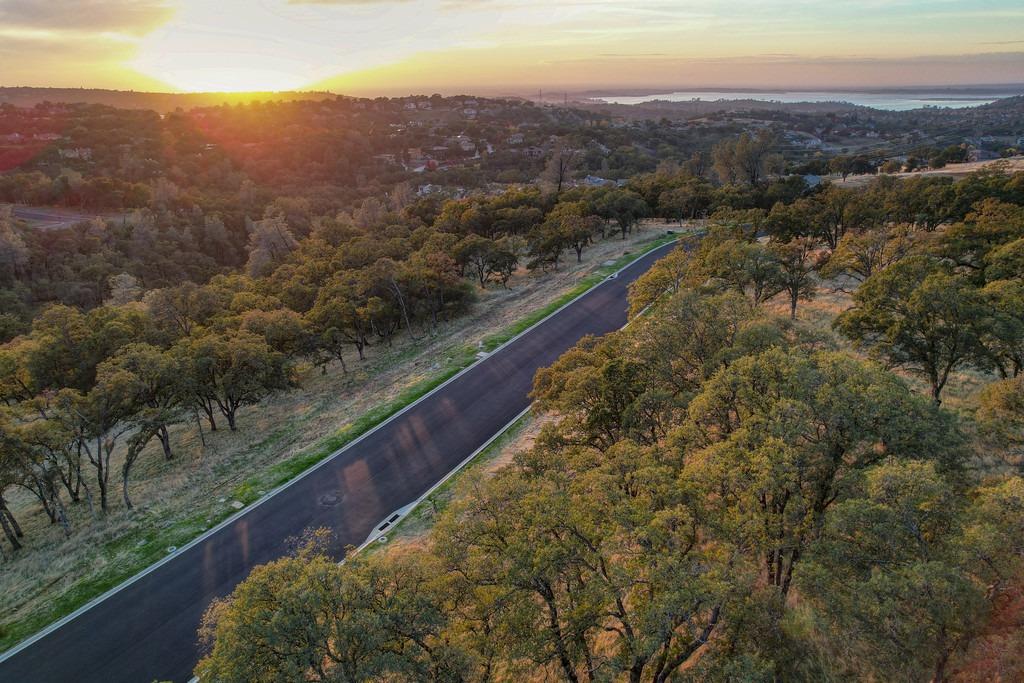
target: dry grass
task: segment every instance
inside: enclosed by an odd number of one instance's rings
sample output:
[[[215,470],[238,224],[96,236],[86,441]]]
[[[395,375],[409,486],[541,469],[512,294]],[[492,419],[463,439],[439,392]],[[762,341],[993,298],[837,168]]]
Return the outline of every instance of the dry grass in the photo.
[[[447,485],[441,488],[413,511],[386,538],[386,545],[374,546],[368,551],[395,554],[426,548],[430,542],[430,534],[439,515],[454,501],[471,496],[477,483],[490,477],[513,461],[515,455],[531,448],[543,426],[557,419],[555,415],[530,413]],[[1024,681],[1024,595],[1023,582],[1019,580],[1012,583],[996,600],[993,617],[983,631],[953,663],[950,681]],[[812,300],[799,302],[795,324],[805,339],[817,339],[819,347],[846,352],[863,359],[869,358],[831,328],[833,320],[852,305],[851,293],[838,288],[841,284],[850,289],[850,283],[827,281],[820,284]],[[944,391],[943,406],[964,415],[973,413],[979,388],[996,377],[973,371],[965,370],[954,373]],[[782,295],[764,304],[766,310],[781,317],[789,316],[789,301]],[[929,387],[922,378],[907,372],[895,370],[918,393],[928,395]],[[538,672],[532,680],[547,680],[547,672]]]
[[[912,172],[905,172],[890,174],[902,179],[920,176],[948,176],[958,179],[982,170],[995,171],[1010,173],[1024,171],[1024,156],[1015,156],[1007,158],[974,162],[956,163],[949,164],[941,169],[935,169]],[[866,185],[877,176],[871,175],[853,175],[844,180],[838,176],[828,178],[833,184],[843,187],[862,187]]]
[[[812,300],[799,302],[796,324],[806,333],[819,339],[822,347],[842,351],[863,359],[870,359],[869,355],[856,348],[850,341],[832,329],[833,319],[852,305],[851,293],[840,288],[852,290],[851,283],[829,280],[820,283]],[[942,393],[942,406],[965,416],[972,416],[977,407],[978,393],[984,385],[997,379],[993,374],[968,369],[960,369],[951,374],[949,381]],[[925,379],[914,373],[897,368],[892,371],[900,376],[918,393],[929,394],[930,389]],[[788,316],[788,302],[784,296],[777,296],[766,304],[767,309],[780,316]]]
[[[531,448],[541,427],[556,418],[549,414],[537,416],[529,414],[524,420],[510,429],[507,436],[482,453],[469,468],[426,500],[394,529],[387,537],[388,552],[398,552],[427,543],[429,534],[437,517],[451,501],[463,497],[470,486],[481,478],[488,478],[512,461],[515,454]],[[853,344],[832,329],[833,320],[852,305],[851,283],[829,280],[820,283],[813,298],[799,303],[795,324],[804,338],[815,339],[821,348],[840,351],[868,360],[869,356],[855,348]],[[996,378],[966,369],[953,374],[944,392],[943,406],[963,414],[972,414],[976,406],[977,393],[983,385]],[[766,310],[781,317],[789,316],[788,300],[781,294],[764,304]],[[917,375],[897,369],[897,373],[917,392],[926,395],[930,392],[927,383]]]
[[[0,565],[0,609],[5,617],[0,629],[0,649],[9,646],[104,591],[235,512],[234,501],[247,504],[332,450],[343,434],[381,406],[404,401],[407,396],[468,364],[480,344],[573,290],[610,260],[617,259],[664,233],[665,225],[648,225],[625,240],[604,240],[584,252],[581,265],[570,257],[556,274],[516,273],[507,291],[493,286],[481,292],[470,313],[444,326],[435,336],[415,340],[400,337],[392,347],[371,347],[364,362],[348,359],[348,374],[336,363],[325,372],[305,369],[299,389],[272,397],[259,405],[239,411],[239,432],[203,430],[204,446],[194,421],[171,430],[176,459],[165,462],[154,444],[140,459],[131,483],[131,495],[138,508],[126,511],[118,495],[108,516],[93,519],[83,504],[69,506],[74,533],[67,539],[49,522],[36,502],[23,491],[9,496],[8,502],[26,532],[25,547],[14,559]]]
[[[994,601],[993,614],[983,630],[970,644],[965,652],[958,656],[949,679],[958,683],[966,683],[978,681],[1007,682],[1024,680],[1024,594],[1023,581],[1019,580],[1000,592]]]

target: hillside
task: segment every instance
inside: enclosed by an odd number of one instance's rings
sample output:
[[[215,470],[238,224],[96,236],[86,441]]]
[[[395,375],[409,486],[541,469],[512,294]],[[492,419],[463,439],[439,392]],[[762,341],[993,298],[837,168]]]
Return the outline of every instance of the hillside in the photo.
[[[336,96],[328,92],[262,92],[240,93],[172,93],[80,88],[47,88],[2,86],[0,90],[0,104],[8,104],[21,107],[32,107],[44,103],[95,104],[125,109],[153,110],[164,114],[178,109],[188,109],[258,101],[267,102],[281,102],[330,99]]]

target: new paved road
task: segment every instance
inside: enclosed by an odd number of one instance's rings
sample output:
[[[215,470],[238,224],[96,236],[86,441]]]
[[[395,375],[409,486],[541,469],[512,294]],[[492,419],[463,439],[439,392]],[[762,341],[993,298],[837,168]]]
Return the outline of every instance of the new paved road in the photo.
[[[198,658],[196,632],[202,613],[212,599],[229,593],[255,566],[285,554],[285,540],[311,527],[331,526],[339,540],[339,548],[361,544],[384,518],[416,499],[527,407],[535,370],[548,365],[586,334],[603,334],[621,327],[626,321],[626,286],[671,249],[671,244],[649,254],[524,335],[476,365],[388,423],[337,454],[325,464],[193,546],[1,663],[0,678],[4,683],[63,682],[89,683],[187,681]]]
[[[96,213],[90,214],[68,209],[53,207],[36,207],[20,205],[11,205],[14,218],[24,221],[31,227],[39,229],[54,229],[67,228],[82,222],[87,222],[98,216],[105,219],[115,221],[123,220],[127,214],[117,213]]]
[[[34,227],[43,228],[59,228],[68,227],[76,223],[90,220],[92,216],[55,208],[33,207],[14,205],[12,209],[14,217],[27,222]]]

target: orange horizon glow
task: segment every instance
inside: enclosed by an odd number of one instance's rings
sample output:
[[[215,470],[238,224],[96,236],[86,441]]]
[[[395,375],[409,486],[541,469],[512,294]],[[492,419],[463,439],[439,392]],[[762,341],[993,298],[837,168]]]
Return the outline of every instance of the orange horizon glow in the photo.
[[[612,88],[826,88],[1015,83],[1024,80],[1024,8],[1008,0],[994,0],[981,9],[937,0],[810,2],[803,0],[643,0],[627,3],[604,0],[567,0],[556,4],[531,0],[222,0],[81,0],[47,4],[0,0],[0,84],[193,92],[327,90],[357,94],[398,94],[414,92],[577,90]]]

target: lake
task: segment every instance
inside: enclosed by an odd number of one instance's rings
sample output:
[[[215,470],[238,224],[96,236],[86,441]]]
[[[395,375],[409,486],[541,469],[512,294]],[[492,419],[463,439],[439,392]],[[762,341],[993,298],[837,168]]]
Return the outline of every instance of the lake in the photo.
[[[886,110],[902,111],[926,107],[962,108],[987,104],[1016,93],[1004,91],[987,93],[983,91],[960,92],[952,91],[883,91],[875,92],[835,91],[684,91],[638,96],[603,95],[592,98],[604,102],[622,104],[638,104],[655,100],[682,102],[698,99],[704,101],[731,100],[755,100],[785,103],[814,102],[843,102]]]

